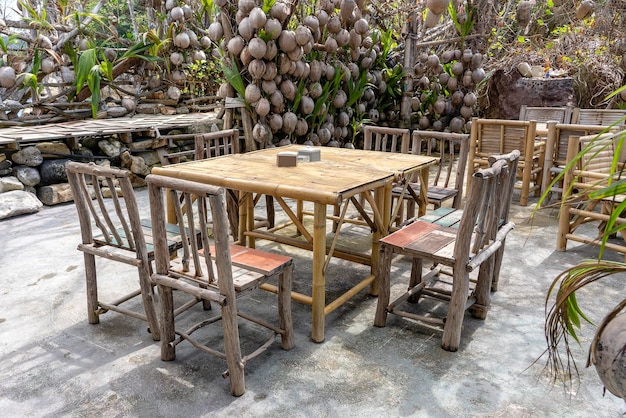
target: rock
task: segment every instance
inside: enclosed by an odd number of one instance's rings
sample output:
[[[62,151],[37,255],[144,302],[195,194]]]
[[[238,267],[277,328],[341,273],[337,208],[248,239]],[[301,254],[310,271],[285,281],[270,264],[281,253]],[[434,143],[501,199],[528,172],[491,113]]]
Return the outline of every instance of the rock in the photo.
[[[41,153],[44,158],[63,158],[72,153],[69,148],[65,143],[61,142],[41,142],[36,145],[36,147]]]
[[[25,165],[29,166],[34,167],[41,165],[43,161],[43,157],[41,153],[38,148],[34,146],[30,146],[22,149],[11,156],[13,162],[19,165]]]
[[[41,181],[40,184],[44,186],[57,183],[64,183],[68,182],[67,177],[65,170],[65,164],[70,160],[66,159],[54,159],[52,160],[44,160],[44,161],[40,168]]]
[[[137,105],[136,109],[136,113],[141,114],[159,114],[160,112],[159,107],[162,106],[158,104],[142,103]]]
[[[12,162],[9,160],[4,160],[0,162],[0,176],[7,176],[12,174]]]
[[[118,140],[114,139],[110,139],[106,140],[102,140],[97,143],[99,147],[107,156],[112,157],[118,156],[122,153],[123,147],[122,143]]]
[[[163,106],[160,110],[161,114],[166,115],[175,115],[176,113],[176,108],[169,106]]]
[[[39,211],[43,206],[42,202],[38,200],[36,196],[28,192],[19,190],[15,190],[0,194],[0,219],[10,218],[9,217],[32,213]]]
[[[35,186],[39,184],[41,180],[40,172],[35,168],[26,166],[17,166],[16,169],[16,176],[19,180],[22,183],[26,186]]]
[[[147,187],[147,183],[144,178],[134,174],[131,174],[130,178],[131,184],[134,188],[136,188]]]
[[[190,113],[190,109],[186,106],[180,106],[176,108],[176,113],[179,114],[188,114]]]
[[[488,95],[489,106],[484,110],[483,117],[495,119],[518,119],[521,105],[544,107],[558,107],[578,103],[573,86],[573,79],[568,77],[558,78],[524,78],[515,67],[509,72],[497,70],[489,80]]]
[[[59,183],[46,186],[40,187],[37,195],[40,201],[44,204],[50,206],[57,204],[62,203],[73,201],[73,197],[71,189],[69,183]]]
[[[107,114],[112,117],[114,118],[121,117],[127,114],[128,110],[124,107],[120,106],[114,106],[110,107],[107,107]]]
[[[128,98],[123,98],[121,101],[121,105],[129,112],[134,112],[136,108],[136,102],[134,99]]]
[[[150,169],[146,164],[143,158],[139,157],[133,156],[127,150],[121,155],[122,163],[123,167],[127,168],[134,174],[142,176],[146,176],[150,173]]]
[[[0,193],[3,193],[17,190],[21,191],[24,189],[24,185],[17,177],[13,176],[4,177],[0,178]]]
[[[24,189],[24,191],[32,194],[35,195],[37,194],[37,191],[35,187],[31,186],[25,186]]]
[[[142,152],[137,154],[138,157],[141,157],[144,161],[146,165],[150,167],[160,163],[160,160],[156,152]]]

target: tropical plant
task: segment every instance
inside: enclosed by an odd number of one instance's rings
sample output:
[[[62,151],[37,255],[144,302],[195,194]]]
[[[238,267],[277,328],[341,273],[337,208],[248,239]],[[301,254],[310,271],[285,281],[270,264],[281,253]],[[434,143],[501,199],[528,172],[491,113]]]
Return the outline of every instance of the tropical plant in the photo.
[[[598,258],[593,260],[584,260],[560,273],[552,282],[545,300],[546,311],[545,330],[547,360],[546,365],[552,376],[554,382],[561,381],[567,385],[572,383],[573,377],[578,378],[579,372],[571,347],[572,342],[580,344],[579,333],[584,323],[593,324],[592,320],[583,311],[578,303],[577,292],[591,284],[613,275],[626,272],[626,263],[605,260],[603,256],[608,239],[612,236],[626,230],[626,223],[621,223],[620,216],[626,209],[626,200],[622,200],[618,196],[626,194],[626,179],[620,156],[626,134],[626,129],[612,134],[615,150],[610,170],[608,184],[604,187],[589,192],[589,199],[607,199],[612,201],[613,210],[603,230]],[[598,326],[590,345],[587,367],[593,364],[605,386],[610,392],[619,397],[626,398],[626,363],[625,365],[626,340],[618,335],[622,328],[608,327],[626,308],[626,298],[610,310]],[[538,203],[538,209],[547,197],[550,189],[561,180],[565,173],[579,163],[584,156],[592,156],[602,151],[604,145],[594,139],[585,147],[576,156],[553,181]],[[571,189],[563,191],[562,204],[579,196],[584,191]],[[600,343],[606,345],[607,336],[617,346],[608,351],[604,346],[604,359],[598,349]],[[621,315],[621,324],[626,316]],[[606,358],[609,352],[612,358]]]

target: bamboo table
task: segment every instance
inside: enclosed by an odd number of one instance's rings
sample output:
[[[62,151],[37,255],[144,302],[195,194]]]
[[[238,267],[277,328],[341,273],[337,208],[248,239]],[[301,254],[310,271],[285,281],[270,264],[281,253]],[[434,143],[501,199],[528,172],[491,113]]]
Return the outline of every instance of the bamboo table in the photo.
[[[399,182],[406,184],[413,173],[419,173],[421,189],[420,215],[425,213],[429,166],[436,162],[437,158],[418,155],[357,150],[327,147],[320,148],[322,161],[310,162],[300,162],[296,167],[278,167],[276,163],[278,151],[297,151],[305,146],[292,145],[287,147],[273,148],[242,154],[232,154],[215,158],[154,168],[152,173],[215,185],[240,191],[239,244],[254,247],[256,238],[267,239],[312,251],[312,296],[292,293],[294,299],[312,306],[312,338],[316,343],[324,340],[324,317],[365,287],[370,286],[370,293],[375,294],[379,286],[374,282],[379,260],[380,238],[388,234],[392,218],[392,184]],[[361,214],[371,233],[371,254],[364,254],[336,248],[338,231],[329,247],[326,242],[327,230],[327,205],[339,205],[341,209],[339,216],[334,219],[340,231],[349,203],[353,204]],[[330,260],[334,256],[372,266],[371,274],[334,301],[326,305],[325,296],[326,270]],[[278,234],[277,230],[285,226],[279,226],[269,230],[255,230],[253,194],[264,194],[273,196],[276,202],[283,208],[300,235],[300,239]],[[313,203],[313,222],[312,231],[304,224],[301,210],[296,213],[286,204],[285,199],[294,199]],[[370,212],[365,212],[358,200],[359,195],[369,204]],[[263,289],[275,291],[271,286],[264,285]],[[395,208],[394,215],[399,211]]]

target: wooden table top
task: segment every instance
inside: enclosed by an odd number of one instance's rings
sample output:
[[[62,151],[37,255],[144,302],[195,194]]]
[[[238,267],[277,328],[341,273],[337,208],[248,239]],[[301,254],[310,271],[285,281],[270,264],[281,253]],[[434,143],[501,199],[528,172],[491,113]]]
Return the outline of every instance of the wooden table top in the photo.
[[[152,172],[156,174],[190,180],[248,192],[258,193],[310,201],[327,204],[339,204],[344,200],[365,190],[370,190],[401,179],[411,173],[435,163],[439,159],[432,157],[407,154],[357,150],[342,148],[320,147],[321,161],[311,162],[300,162],[296,167],[278,167],[276,163],[278,153],[285,151],[297,151],[307,147],[299,145],[273,148],[241,154],[228,155],[210,159],[189,162],[154,168]]]

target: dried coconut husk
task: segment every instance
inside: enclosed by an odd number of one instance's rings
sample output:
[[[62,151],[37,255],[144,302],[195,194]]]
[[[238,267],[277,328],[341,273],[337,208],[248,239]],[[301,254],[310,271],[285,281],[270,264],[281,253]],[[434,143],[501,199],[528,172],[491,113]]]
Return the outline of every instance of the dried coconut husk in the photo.
[[[267,51],[267,46],[264,40],[258,37],[254,37],[249,41],[248,45],[248,49],[250,53],[254,58],[258,59],[262,59],[265,55]]]
[[[280,35],[278,39],[278,44],[281,50],[287,53],[293,51],[298,45],[296,41],[296,35],[294,31],[288,30],[283,30]]]
[[[290,14],[290,7],[286,4],[282,2],[278,1],[272,6],[270,12],[270,16],[278,20],[283,24],[287,18]]]
[[[347,45],[350,41],[350,34],[347,30],[342,28],[339,31],[335,36],[335,37],[338,47],[343,47]]]
[[[262,91],[266,93],[268,95],[270,95],[276,91],[277,87],[277,86],[274,80],[263,80],[261,84]]]
[[[265,32],[270,35],[270,39],[275,40],[279,37],[282,31],[282,26],[279,20],[274,18],[269,18],[268,20],[267,18],[264,28]]]
[[[227,47],[228,52],[234,55],[235,56],[239,56],[243,50],[245,46],[245,42],[243,38],[241,36],[237,35],[231,38],[228,42]]]
[[[287,100],[292,101],[295,99],[295,96],[297,92],[297,89],[292,80],[286,79],[281,82],[280,86],[280,90],[282,94]]]
[[[267,18],[265,14],[261,8],[259,7],[255,7],[250,11],[249,16],[250,22],[253,28],[256,29],[260,29],[264,27],[267,20]]]
[[[297,115],[292,112],[285,112],[283,115],[283,122],[282,131],[286,133],[287,134],[291,134],[295,129],[298,119]]]
[[[250,104],[255,103],[261,98],[261,92],[260,87],[253,83],[251,83],[246,86],[245,93],[245,101]]]
[[[267,47],[266,53],[264,57],[265,59],[270,61],[274,59],[277,56],[278,52],[278,48],[275,41],[274,40],[270,40],[266,43]]]
[[[272,113],[267,118],[267,122],[269,126],[273,133],[275,133],[281,129],[282,129],[283,122],[283,118],[280,114]]]
[[[358,34],[363,35],[369,30],[369,25],[366,19],[363,18],[357,19],[354,24],[354,29]]]
[[[309,129],[308,124],[304,118],[301,117],[297,120],[294,132],[297,136],[304,136],[307,134],[308,130]]]
[[[265,75],[266,69],[266,64],[263,60],[259,59],[254,59],[249,63],[248,67],[248,71],[254,80],[256,80],[260,79]]]

